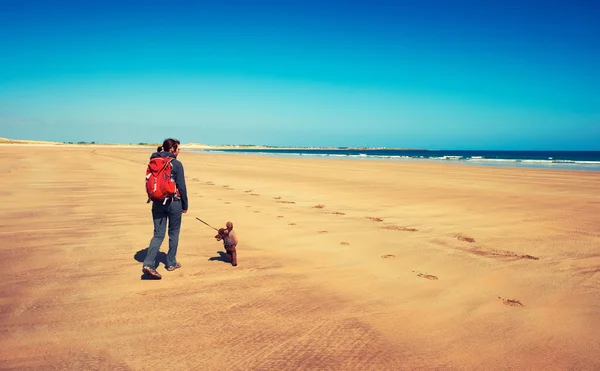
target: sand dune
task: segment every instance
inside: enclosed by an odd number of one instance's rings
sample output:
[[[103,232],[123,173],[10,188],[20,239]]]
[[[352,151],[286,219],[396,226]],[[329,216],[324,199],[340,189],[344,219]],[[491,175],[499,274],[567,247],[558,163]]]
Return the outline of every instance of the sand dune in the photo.
[[[600,367],[600,173],[589,172],[491,168],[448,164],[279,158],[182,152],[180,158],[185,167],[191,207],[184,219],[179,254],[183,269],[168,273],[160,264],[161,281],[142,280],[141,265],[153,229],[148,205],[145,201],[142,179],[150,150],[76,147],[3,146],[0,153],[9,165],[1,184],[0,257],[4,263],[0,293],[0,369],[213,370],[378,370],[487,369],[592,370]],[[240,238],[237,268],[228,264],[211,228],[194,220],[197,216],[217,228],[232,220]]]
[[[14,139],[6,138],[1,138],[0,136],[0,144],[20,144],[35,145],[37,144],[42,145],[46,145],[50,144],[54,145],[59,144],[58,142],[44,141],[23,140]]]

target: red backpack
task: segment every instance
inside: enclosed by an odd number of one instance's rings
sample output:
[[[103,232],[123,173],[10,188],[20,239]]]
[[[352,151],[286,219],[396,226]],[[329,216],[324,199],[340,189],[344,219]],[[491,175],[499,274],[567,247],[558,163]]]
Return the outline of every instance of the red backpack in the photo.
[[[153,201],[162,201],[169,197],[173,197],[178,193],[175,182],[172,178],[172,163],[173,158],[165,157],[155,157],[150,159],[146,172],[146,189],[148,197],[148,202]]]

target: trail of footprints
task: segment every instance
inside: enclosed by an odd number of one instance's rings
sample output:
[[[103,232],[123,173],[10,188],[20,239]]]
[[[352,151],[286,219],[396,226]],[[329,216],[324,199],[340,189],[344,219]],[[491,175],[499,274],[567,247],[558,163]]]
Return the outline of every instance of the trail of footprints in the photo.
[[[524,254],[520,255],[510,251],[504,251],[479,247],[475,247],[468,250],[467,251],[473,254],[482,256],[502,258],[513,258],[522,259],[539,260],[539,258],[531,255]],[[395,225],[390,225],[389,224],[381,226],[381,229],[385,230],[407,232],[418,232],[417,228]],[[469,243],[475,243],[475,239],[460,233],[458,233],[451,236],[459,241]],[[276,203],[287,204],[295,204],[295,201],[283,200],[281,196],[272,197]],[[366,219],[377,223],[381,223],[385,220],[380,217],[372,216],[365,216]],[[327,214],[344,216],[345,213],[337,211],[323,211]],[[260,194],[255,192],[253,189],[243,191],[251,196],[260,196]],[[327,207],[323,204],[318,204],[311,207],[317,209],[324,209]],[[206,181],[205,184],[211,186],[216,185],[211,181]],[[228,185],[223,185],[222,187],[228,190],[234,190]],[[199,178],[192,178],[192,181],[199,181]],[[254,210],[253,213],[260,213],[260,210]],[[295,223],[287,223],[291,226],[296,225]],[[277,216],[278,219],[282,219],[284,216]],[[225,200],[224,204],[232,204]],[[324,233],[323,231],[319,231],[319,233]],[[347,243],[343,243],[345,246]]]
[[[475,247],[467,251],[476,255],[492,257],[499,257],[523,259],[538,260],[540,258],[530,255],[520,255],[510,251],[505,251],[479,247]],[[417,232],[418,229],[410,227],[389,224],[381,226],[381,229],[386,230],[408,232]],[[515,307],[525,307],[518,299],[508,299],[498,296],[504,305]],[[451,236],[459,241],[471,244],[475,243],[475,239],[462,233],[458,233]],[[413,271],[417,277],[433,281],[440,280],[437,276],[431,274]],[[276,203],[285,204],[295,204],[295,201],[283,200],[281,196],[277,196],[272,198]],[[385,220],[380,217],[370,216],[365,216],[366,219],[377,223],[381,223]],[[344,216],[344,212],[326,210],[325,214]],[[261,196],[252,189],[243,191],[251,196]],[[385,254],[380,257],[383,259],[392,259],[396,256],[392,254]],[[318,204],[311,207],[315,209],[324,209],[327,207],[323,204]],[[347,246],[351,244],[343,240],[339,245]],[[205,184],[211,186],[216,185],[211,181],[206,181]],[[235,190],[228,185],[222,185],[227,190]],[[317,232],[322,234],[329,233],[325,229]],[[277,219],[282,219],[285,217],[278,214]],[[291,222],[287,225],[294,226],[298,224]],[[198,182],[199,178],[192,178],[192,181]],[[194,195],[201,198],[203,196],[196,193]],[[260,213],[260,210],[254,210],[253,213]],[[225,200],[224,204],[231,204]],[[250,208],[250,205],[246,205],[245,208]]]

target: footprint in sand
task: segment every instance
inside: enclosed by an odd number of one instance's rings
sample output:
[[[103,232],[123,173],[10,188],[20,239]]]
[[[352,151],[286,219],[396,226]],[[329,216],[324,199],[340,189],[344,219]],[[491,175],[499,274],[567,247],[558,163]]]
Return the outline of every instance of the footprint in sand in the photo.
[[[343,241],[339,243],[342,245],[345,245],[346,246],[351,244],[348,242]]]
[[[280,200],[276,201],[277,203],[288,204],[295,204],[295,202],[293,201],[289,201]]]
[[[471,237],[465,235],[461,233],[458,233],[452,236],[460,241],[468,242],[471,243],[475,242],[475,239]]]
[[[382,218],[376,217],[365,217],[368,219],[375,222],[382,222],[383,220]]]
[[[524,307],[524,306],[519,300],[515,299],[506,299],[499,297],[498,298],[502,300],[504,305],[515,307]]]
[[[345,215],[345,213],[336,211],[332,211],[334,212],[327,212],[327,214],[340,215]]]
[[[213,185],[215,184],[211,181],[207,181],[206,183],[205,181],[205,184],[209,185]]]
[[[279,219],[285,218],[283,217],[285,216],[280,216],[282,215],[276,217]]]
[[[292,226],[296,225],[296,223],[288,223],[288,225]]]
[[[438,280],[438,277],[436,276],[425,273],[425,274],[418,272],[412,271],[415,273],[417,273],[417,276],[423,278],[430,280]]]
[[[328,231],[324,230],[320,230],[322,231],[318,231],[318,233],[328,233]]]
[[[322,204],[318,204],[312,207],[314,208],[321,209],[325,207],[326,206]]]
[[[262,211],[258,210],[255,210],[254,213],[259,213]]]
[[[244,191],[246,193],[250,193],[254,191],[252,190],[248,190]]]
[[[418,231],[418,229],[401,226],[393,225],[388,225],[390,226],[385,226],[381,227],[382,229],[391,230],[401,231],[414,232]]]
[[[526,255],[518,255],[518,258],[524,259],[539,260],[539,258],[537,257],[525,254]]]
[[[260,196],[260,194],[254,193],[250,193],[251,196]]]
[[[224,202],[224,204],[230,204],[230,202],[226,202],[228,201]]]
[[[384,259],[395,258],[395,255],[391,254],[385,254],[387,255],[383,255],[380,257]]]
[[[192,178],[192,181],[199,181],[199,179],[197,178]]]
[[[273,199],[278,200],[279,200],[282,198],[278,196],[277,197],[273,197]]]

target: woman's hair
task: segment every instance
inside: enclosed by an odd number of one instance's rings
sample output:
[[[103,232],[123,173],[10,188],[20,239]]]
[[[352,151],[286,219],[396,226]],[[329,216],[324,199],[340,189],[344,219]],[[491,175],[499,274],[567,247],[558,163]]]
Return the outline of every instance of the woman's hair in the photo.
[[[169,152],[172,150],[170,149],[176,149],[178,148],[180,143],[178,140],[170,138],[166,139],[165,139],[162,145],[163,146],[158,148],[162,150],[162,151]]]
[[[162,152],[163,148],[162,146],[158,146],[157,151],[158,152]]]

